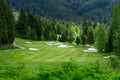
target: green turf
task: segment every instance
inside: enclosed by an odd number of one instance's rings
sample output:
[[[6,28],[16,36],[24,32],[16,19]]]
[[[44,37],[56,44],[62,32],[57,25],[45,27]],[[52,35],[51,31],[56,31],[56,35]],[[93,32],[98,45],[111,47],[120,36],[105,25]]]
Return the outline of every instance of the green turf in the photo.
[[[30,40],[25,40],[17,38],[15,41],[16,41],[17,45],[27,48],[25,50],[19,49],[14,49],[0,50],[0,58],[1,56],[0,60],[2,63],[9,62],[10,60],[18,62],[28,63],[37,62],[65,62],[70,61],[71,58],[77,62],[80,62],[85,63],[89,62],[104,61],[103,54],[101,53],[85,53],[82,51],[88,48],[86,47],[73,45],[68,43],[63,43],[68,45],[70,46],[74,46],[71,48],[60,48],[54,45],[50,45],[46,44],[45,45],[46,41],[29,41],[33,43],[32,44],[28,44],[25,42]],[[30,51],[29,48],[36,48],[40,50],[37,51]]]

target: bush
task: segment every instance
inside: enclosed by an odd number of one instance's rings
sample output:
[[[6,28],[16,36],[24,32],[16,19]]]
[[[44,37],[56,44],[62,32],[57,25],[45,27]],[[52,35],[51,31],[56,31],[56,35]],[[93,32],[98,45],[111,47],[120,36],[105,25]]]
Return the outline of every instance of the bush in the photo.
[[[9,79],[11,80],[11,79],[15,80],[13,79],[22,80],[120,80],[120,74],[115,74],[114,72],[110,71],[109,67],[108,69],[107,69],[103,67],[102,68],[99,64],[95,63],[97,64],[84,65],[86,66],[82,65],[78,65],[80,64],[73,61],[69,61],[71,62],[66,62],[62,63],[60,67],[56,67],[53,69],[49,68],[45,69],[41,68],[40,69],[36,74],[36,72],[25,68],[24,65],[25,64],[21,64],[16,67],[0,67],[0,75],[1,79]]]
[[[104,68],[100,67],[100,66],[99,64],[91,65],[90,65],[86,67],[82,66],[84,67],[78,65],[77,63],[73,62],[65,62],[67,63],[64,63],[61,65],[61,69],[58,69],[54,71],[53,69],[53,71],[49,71],[49,70],[44,72],[44,71],[39,73],[37,77],[37,80],[109,80],[111,78],[111,74],[112,74],[108,68],[108,70]]]

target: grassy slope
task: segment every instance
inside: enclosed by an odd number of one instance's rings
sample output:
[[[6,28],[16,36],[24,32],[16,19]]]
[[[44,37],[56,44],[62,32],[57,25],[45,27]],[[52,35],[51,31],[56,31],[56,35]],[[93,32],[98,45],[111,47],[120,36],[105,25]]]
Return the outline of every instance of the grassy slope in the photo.
[[[56,47],[58,46],[52,45],[54,46],[45,44],[47,42],[45,41],[29,41],[33,43],[31,44],[27,44],[26,41],[28,40],[25,40],[17,38],[16,41],[17,44],[26,48],[25,50],[15,48],[13,49],[0,50],[0,80],[22,80],[23,78],[34,77],[41,71],[44,70],[46,71],[47,69],[52,71],[53,70],[61,70],[61,64],[63,64],[62,62],[70,61],[70,58],[72,58],[76,61],[81,65],[81,68],[88,66],[88,67],[92,65],[98,61],[100,61],[101,65],[106,68],[109,68],[106,63],[106,65],[103,63],[107,61],[102,57],[107,54],[104,54],[104,55],[101,53],[84,53],[83,50],[86,49],[87,49],[87,47],[72,45],[75,47],[69,48],[64,48],[66,49],[60,48]],[[30,51],[29,48],[35,48],[40,49],[37,51]],[[68,45],[72,46],[69,43],[63,43]],[[15,77],[14,75],[15,73]]]
[[[27,45],[26,40],[20,39],[16,39],[17,44],[26,48],[25,50],[17,49],[1,50],[0,51],[1,55],[0,53],[0,58],[1,57],[5,60],[1,61],[3,60],[0,60],[0,61],[4,62],[2,61],[6,61],[10,59],[14,61],[21,62],[30,62],[28,63],[33,62],[62,62],[66,61],[65,62],[70,60],[70,58],[71,58],[78,62],[90,62],[103,61],[104,59],[102,54],[98,53],[84,53],[83,50],[88,48],[80,46],[79,47],[74,45],[73,46],[75,47],[69,48],[58,48],[57,46],[53,45],[49,45],[45,44],[45,41],[32,41],[31,40],[32,44],[28,44]],[[40,50],[37,51],[30,51],[29,48],[36,48]],[[64,44],[70,45],[72,44],[66,43]],[[10,58],[6,58],[6,57],[10,57]]]

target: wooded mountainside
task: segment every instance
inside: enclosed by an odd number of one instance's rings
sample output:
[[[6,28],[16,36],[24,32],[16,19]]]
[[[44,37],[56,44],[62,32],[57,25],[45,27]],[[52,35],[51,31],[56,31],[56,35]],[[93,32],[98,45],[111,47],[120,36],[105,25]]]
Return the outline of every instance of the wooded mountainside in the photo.
[[[13,6],[15,10],[19,11],[21,8],[25,8],[28,11],[34,13],[43,17],[49,18],[53,18],[59,20],[75,21],[80,22],[81,18],[83,18],[85,16],[89,19],[94,21],[98,21],[102,23],[108,23],[106,24],[110,23],[111,16],[113,7],[119,2],[120,2],[120,0],[11,0],[12,6]]]

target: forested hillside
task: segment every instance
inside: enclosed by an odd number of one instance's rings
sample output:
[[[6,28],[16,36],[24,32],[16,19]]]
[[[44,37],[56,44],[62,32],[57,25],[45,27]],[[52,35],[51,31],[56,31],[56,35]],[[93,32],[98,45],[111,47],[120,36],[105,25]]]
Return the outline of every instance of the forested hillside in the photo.
[[[116,3],[120,2],[120,0],[11,0],[12,2],[12,4],[15,10],[21,10],[19,9],[24,8],[28,11],[34,13],[43,17],[50,18],[52,18],[60,20],[75,21],[80,22],[81,18],[83,18],[85,16],[89,19],[96,21],[98,21],[104,23],[109,23],[111,18],[112,10]]]

